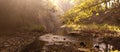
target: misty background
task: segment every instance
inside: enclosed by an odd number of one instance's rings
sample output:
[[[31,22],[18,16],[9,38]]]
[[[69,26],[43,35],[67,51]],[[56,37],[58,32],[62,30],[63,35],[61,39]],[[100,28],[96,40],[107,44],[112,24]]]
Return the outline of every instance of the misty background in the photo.
[[[64,0],[0,0],[0,30],[12,30],[20,28],[29,27],[35,26],[37,25],[41,25],[46,29],[44,30],[51,31],[56,31],[57,27],[58,29],[61,24],[59,16],[61,15],[71,7],[73,5],[69,5],[71,4],[69,0],[65,0],[68,2],[64,2]]]

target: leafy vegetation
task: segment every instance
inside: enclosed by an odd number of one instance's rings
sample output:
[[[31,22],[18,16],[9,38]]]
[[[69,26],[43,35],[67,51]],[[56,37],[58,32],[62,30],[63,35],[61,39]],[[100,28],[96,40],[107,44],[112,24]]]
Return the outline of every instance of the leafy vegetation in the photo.
[[[68,25],[64,25],[64,27],[72,28],[72,30],[86,30],[84,29],[89,30],[96,29],[103,30],[107,30],[120,32],[120,27],[118,26],[114,26],[106,24],[80,24],[78,25],[74,24],[70,24]]]
[[[114,50],[116,51],[111,50],[110,52],[120,52],[119,50]]]
[[[114,31],[120,31],[120,27],[114,24],[117,24],[115,23],[120,24],[116,22],[113,21],[116,21],[117,18],[114,16],[116,16],[114,13],[113,17],[114,15],[113,19],[111,16],[108,16],[113,14],[110,14],[116,12],[115,10],[112,10],[116,8],[117,12],[118,11],[119,7],[119,1],[117,0],[118,1],[106,0],[85,0],[85,1],[81,3],[76,5],[70,10],[65,13],[63,17],[64,19],[63,18],[63,22],[65,25],[63,26],[70,27],[74,30],[85,29],[106,29]],[[113,24],[110,24],[110,21],[106,19],[109,18]],[[105,21],[109,21],[109,23],[103,22]],[[100,24],[96,22],[100,21],[101,22]],[[119,12],[116,13],[119,14]],[[120,17],[119,15],[118,18]],[[104,13],[104,17],[103,15]],[[97,21],[94,21],[95,20]]]
[[[46,30],[44,26],[42,25],[33,25],[31,26],[22,28],[25,30],[35,32],[45,32]]]

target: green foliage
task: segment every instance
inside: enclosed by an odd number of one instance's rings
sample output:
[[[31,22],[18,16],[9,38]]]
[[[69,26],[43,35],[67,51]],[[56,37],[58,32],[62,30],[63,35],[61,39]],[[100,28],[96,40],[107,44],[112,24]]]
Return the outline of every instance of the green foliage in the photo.
[[[106,9],[108,8],[105,8],[106,2],[110,2],[109,1],[103,0],[83,0],[85,1],[75,6],[64,14],[63,19],[65,25],[64,26],[71,28],[74,30],[89,29],[94,29],[107,30],[116,31],[120,31],[120,27],[118,26],[111,25],[102,23],[103,24],[95,24],[94,21],[90,23],[89,21],[92,19],[91,17],[95,16],[96,18],[101,15],[101,13],[105,15],[106,15]],[[103,17],[105,16],[100,17],[104,19]],[[87,22],[89,23],[86,23]]]
[[[33,26],[33,28],[31,28],[32,31],[37,32],[41,32],[45,31],[45,28],[41,25],[37,25]]]
[[[66,19],[64,20],[66,23],[67,24],[75,23],[75,24],[79,22],[80,24],[80,20],[83,19],[87,18],[91,16],[95,13],[97,13],[98,16],[98,13],[96,12],[103,10],[104,10],[101,6],[100,4],[96,5],[96,3],[99,3],[97,0],[86,0],[86,1],[82,3],[77,5],[73,8],[71,10],[67,11],[63,17],[64,18]],[[94,7],[94,5],[95,5],[95,6]]]
[[[35,32],[45,32],[45,27],[42,25],[31,25],[33,26],[25,27],[24,26],[24,30]]]
[[[80,25],[76,24],[70,24],[68,25],[69,24],[63,26],[73,29],[71,30],[95,30],[93,29],[102,30],[108,30],[113,31],[120,32],[120,27],[118,26],[111,25],[105,24],[78,24]]]
[[[109,52],[120,52],[119,50],[112,50]]]

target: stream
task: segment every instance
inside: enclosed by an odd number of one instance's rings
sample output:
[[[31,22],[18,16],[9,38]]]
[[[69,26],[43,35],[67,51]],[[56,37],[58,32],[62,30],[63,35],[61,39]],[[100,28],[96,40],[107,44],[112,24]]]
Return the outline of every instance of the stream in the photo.
[[[71,34],[67,35],[56,35],[50,34],[46,34],[39,37],[39,38],[32,43],[24,47],[21,52],[93,52],[91,51],[98,52],[110,52],[111,49],[112,51],[114,46],[115,48],[114,42],[112,43],[109,42],[116,41],[120,41],[117,39],[111,39],[107,38],[107,43],[105,39],[106,38],[101,37],[97,37],[82,35],[75,35],[75,33],[73,37],[73,34],[69,35]]]

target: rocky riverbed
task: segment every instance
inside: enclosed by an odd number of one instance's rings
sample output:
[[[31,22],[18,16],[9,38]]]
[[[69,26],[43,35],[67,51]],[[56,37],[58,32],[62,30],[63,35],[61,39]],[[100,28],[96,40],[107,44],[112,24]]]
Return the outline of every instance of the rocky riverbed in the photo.
[[[111,52],[109,51],[114,49],[114,48],[119,50],[120,49],[116,46],[115,45],[115,41],[119,41],[119,37],[118,39],[114,39],[118,37],[112,38],[108,36],[109,37],[101,37],[97,36],[87,35],[83,34],[85,35],[81,35],[78,33],[79,34],[75,33],[71,33],[67,35],[61,35],[47,34],[42,35],[44,36],[39,36],[39,38],[37,40],[30,44],[25,47],[22,51],[23,52],[29,52],[31,51],[36,52],[34,51],[39,52],[96,52],[94,51],[99,52],[97,51],[106,52]]]
[[[83,52],[81,51],[86,52],[99,51],[103,51],[105,52],[110,50],[111,49],[115,50],[115,49],[119,50],[120,48],[119,43],[120,45],[119,41],[120,43],[120,38],[116,36],[120,35],[118,34],[119,35],[112,37],[114,36],[108,35],[113,33],[108,33],[107,37],[106,35],[105,36],[105,38],[103,35],[99,35],[99,34],[107,34],[107,32],[102,33],[94,32],[80,31],[79,33],[77,32],[72,32],[65,35],[57,35],[49,33],[45,33],[29,32],[24,33],[22,32],[18,32],[14,34],[12,34],[8,36],[9,35],[3,35],[5,36],[1,35],[0,38],[0,52]],[[114,34],[116,34],[115,32]]]

